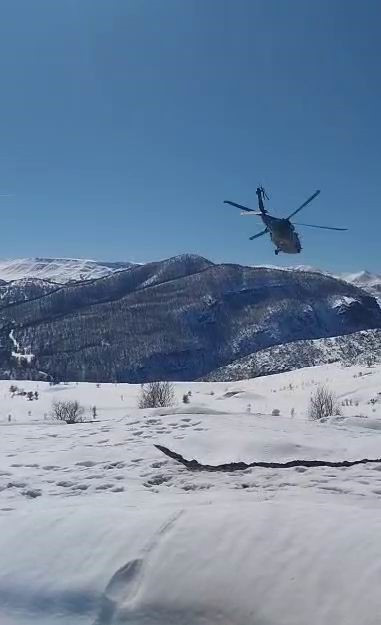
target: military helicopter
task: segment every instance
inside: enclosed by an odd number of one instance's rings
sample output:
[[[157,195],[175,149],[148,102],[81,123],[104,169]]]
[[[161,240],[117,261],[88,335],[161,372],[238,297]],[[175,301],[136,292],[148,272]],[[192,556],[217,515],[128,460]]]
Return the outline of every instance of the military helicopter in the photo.
[[[264,206],[264,200],[269,199],[263,187],[259,185],[256,191],[258,199],[259,212],[250,208],[234,202],[226,200],[224,202],[240,209],[242,215],[253,215],[261,217],[266,228],[260,232],[249,237],[251,241],[268,233],[275,247],[275,254],[277,255],[281,252],[291,254],[295,254],[300,253],[302,249],[299,236],[295,229],[295,225],[329,230],[344,231],[348,229],[301,223],[291,223],[291,218],[293,217],[320,194],[320,190],[318,190],[286,218],[279,218],[269,215]]]

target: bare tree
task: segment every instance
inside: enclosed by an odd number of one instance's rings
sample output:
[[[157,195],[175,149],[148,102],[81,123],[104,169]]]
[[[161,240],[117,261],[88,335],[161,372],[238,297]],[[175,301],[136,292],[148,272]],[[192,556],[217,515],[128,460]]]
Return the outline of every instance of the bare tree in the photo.
[[[326,417],[341,414],[341,409],[334,393],[326,386],[319,386],[313,394],[311,395],[309,407],[309,417],[313,420],[319,420]]]
[[[145,408],[166,407],[171,406],[174,402],[175,397],[173,384],[166,381],[157,381],[142,385],[138,404],[139,408]]]
[[[69,400],[65,401],[54,401],[52,408],[52,414],[53,418],[59,421],[63,421],[69,424],[82,423],[84,420],[84,408],[80,405],[78,401],[74,400]]]

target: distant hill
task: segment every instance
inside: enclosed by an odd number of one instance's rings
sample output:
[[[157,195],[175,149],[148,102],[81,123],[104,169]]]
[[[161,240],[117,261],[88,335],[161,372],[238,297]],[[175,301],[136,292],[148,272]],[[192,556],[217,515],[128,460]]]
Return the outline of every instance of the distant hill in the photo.
[[[373,273],[366,271],[361,271],[356,273],[352,273],[342,274],[342,278],[347,281],[365,290],[381,301],[381,275]]]
[[[360,364],[366,366],[381,362],[381,329],[365,330],[340,336],[308,340],[300,340],[269,347],[234,361],[226,366],[218,368],[203,378],[208,381],[228,381],[245,379],[259,376],[279,373],[305,367],[310,367],[339,362],[348,365]]]
[[[11,281],[26,278],[36,278],[61,283],[66,283],[70,281],[74,281],[98,278],[110,275],[114,272],[131,267],[135,263],[125,262],[101,262],[92,260],[78,259],[46,258],[23,258],[25,259],[5,260],[0,261],[0,279],[6,281]]]
[[[344,281],[316,272],[244,267],[230,264],[215,264],[197,255],[184,255],[116,271],[101,278],[66,284],[54,284],[44,281],[30,283],[27,301],[17,282],[0,286],[4,291],[0,306],[0,376],[50,377],[63,380],[114,381],[142,382],[157,379],[190,380],[206,376],[217,369],[266,349],[294,342],[347,335],[364,330],[381,328],[381,311],[375,299],[357,287]],[[291,359],[290,369],[299,364]]]

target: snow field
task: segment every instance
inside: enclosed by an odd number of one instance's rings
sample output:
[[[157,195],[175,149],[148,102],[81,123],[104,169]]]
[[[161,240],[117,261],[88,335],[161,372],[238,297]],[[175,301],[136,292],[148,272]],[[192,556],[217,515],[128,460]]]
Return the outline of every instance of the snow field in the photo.
[[[39,392],[39,400],[9,394],[10,381],[0,381],[0,621],[2,625],[50,624],[221,625],[377,625],[381,622],[381,465],[363,465],[345,469],[320,468],[256,469],[220,474],[192,473],[154,449],[154,443],[162,443],[187,457],[214,464],[236,460],[341,459],[380,457],[381,400],[369,405],[381,390],[381,367],[365,368],[332,365],[232,383],[175,383],[178,404],[170,409],[140,410],[136,408],[140,387],[126,384],[73,384],[53,386],[40,382],[14,382],[18,387]],[[319,383],[328,384],[347,405],[343,406],[343,418],[333,418],[325,423],[310,423],[305,417],[309,396]],[[49,416],[53,399],[78,399],[85,407],[90,423],[69,425],[53,422]],[[191,390],[190,404],[181,404],[182,395]],[[97,406],[97,420],[91,420],[91,407]],[[280,416],[271,416],[273,409],[280,409]]]

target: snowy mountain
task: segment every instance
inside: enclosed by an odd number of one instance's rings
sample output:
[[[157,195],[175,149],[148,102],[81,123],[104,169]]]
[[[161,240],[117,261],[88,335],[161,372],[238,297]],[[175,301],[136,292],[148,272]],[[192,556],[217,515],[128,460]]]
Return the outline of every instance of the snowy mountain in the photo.
[[[367,271],[359,271],[361,272],[354,273],[342,274],[341,278],[354,285],[362,288],[381,301],[381,275],[372,273]]]
[[[0,370],[2,376],[49,377],[65,380],[142,382],[157,379],[196,379],[262,350],[287,343],[347,335],[364,330],[381,328],[381,311],[376,300],[355,286],[335,278],[314,272],[243,267],[238,265],[216,264],[196,255],[184,255],[165,260],[133,267],[95,280],[55,286],[54,289],[26,301],[0,302]]]
[[[128,262],[100,262],[92,260],[81,259],[39,258],[23,258],[25,259],[6,260],[0,261],[0,279],[6,281],[11,281],[26,278],[36,278],[61,283],[66,283],[70,281],[74,281],[99,278],[109,275],[116,271],[127,269],[135,264]]]

